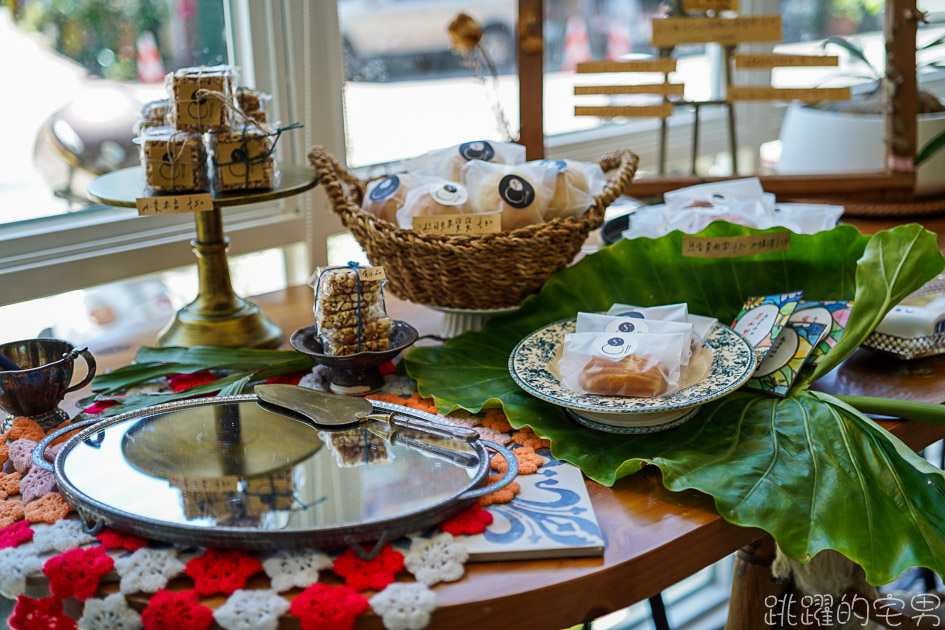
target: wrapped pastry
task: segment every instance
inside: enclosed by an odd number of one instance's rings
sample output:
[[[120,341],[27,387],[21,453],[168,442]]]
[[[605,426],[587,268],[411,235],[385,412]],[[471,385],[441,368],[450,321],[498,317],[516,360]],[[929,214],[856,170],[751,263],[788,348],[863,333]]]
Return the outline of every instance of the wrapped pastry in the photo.
[[[234,90],[237,79],[237,73],[235,67],[224,65],[210,67],[205,66],[180,69],[167,75],[165,82],[171,102],[172,119],[177,130],[203,133],[209,131],[225,131],[231,122],[230,109],[234,100]]]
[[[403,173],[368,182],[362,204],[363,210],[392,223],[397,223],[397,211],[405,205],[408,192],[419,186],[432,183],[439,180],[434,177],[404,173]]]
[[[470,196],[470,206],[475,214],[497,212],[501,213],[502,230],[511,230],[544,222],[544,216],[554,192],[555,180],[557,173],[538,163],[508,166],[491,164],[483,162],[470,162],[462,169],[461,180],[468,188]]]
[[[389,349],[389,338],[393,322],[387,317],[384,305],[382,287],[385,280],[368,280],[359,277],[359,272],[364,270],[348,267],[318,269],[309,281],[315,289],[315,319],[319,339],[326,355],[341,356],[365,352],[378,352]]]
[[[241,86],[236,89],[236,101],[239,108],[247,117],[259,123],[264,123],[268,122],[267,114],[264,108],[264,104],[271,100],[272,96],[260,91]]]
[[[139,119],[134,128],[133,131],[137,136],[145,129],[165,126],[170,107],[170,102],[166,99],[162,99],[146,103],[142,106]]]
[[[140,156],[145,178],[145,186],[154,192],[182,192],[205,191],[209,189],[207,176],[206,151],[200,134],[176,131],[165,127],[145,128],[137,140],[140,145]]]
[[[274,140],[277,133],[274,129],[263,125],[245,124],[238,128],[214,132],[209,135],[209,141],[213,167],[212,178],[214,190],[221,191],[256,189],[268,189],[278,185],[278,172],[273,154]]]
[[[423,216],[470,214],[469,195],[466,188],[459,183],[443,180],[438,180],[432,183],[424,184],[407,192],[404,205],[396,211],[397,224],[404,229],[412,229],[412,222],[414,217]]]
[[[450,181],[460,181],[460,170],[471,161],[479,161],[500,164],[519,164],[525,161],[525,147],[517,144],[502,142],[495,142],[483,140],[468,142],[442,149],[431,151],[424,155],[407,161],[406,165],[408,172],[429,173]]]
[[[575,392],[614,396],[655,397],[674,392],[678,389],[681,366],[680,361],[685,337],[682,333],[572,333],[565,336],[564,347],[559,366],[562,386]]]
[[[687,366],[692,352],[693,323],[669,321],[650,319],[642,319],[630,316],[608,315],[592,313],[579,312],[577,316],[575,333],[584,333],[593,332],[598,333],[609,332],[632,333],[683,333],[683,343],[680,356],[681,365]]]
[[[615,315],[637,317],[642,319],[687,322],[693,325],[692,338],[694,348],[702,346],[706,337],[712,332],[718,322],[716,318],[688,313],[688,304],[682,303],[650,307],[639,307],[626,304],[614,303],[608,311],[606,315]]]
[[[579,162],[569,160],[539,161],[539,163],[554,173],[554,190],[543,218],[545,222],[560,217],[578,216],[586,211],[594,202],[594,198],[603,192],[606,182],[605,175],[599,164]]]

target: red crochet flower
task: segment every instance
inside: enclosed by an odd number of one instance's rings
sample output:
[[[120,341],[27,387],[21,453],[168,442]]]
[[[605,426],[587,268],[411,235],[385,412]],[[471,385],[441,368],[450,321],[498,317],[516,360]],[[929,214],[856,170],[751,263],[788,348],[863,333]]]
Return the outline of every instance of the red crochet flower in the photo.
[[[148,545],[148,541],[143,538],[109,528],[105,528],[97,537],[106,550],[122,548],[131,551],[136,551]]]
[[[35,599],[22,595],[17,600],[12,615],[7,622],[10,628],[14,630],[75,630],[77,626],[75,621],[63,613],[62,601],[54,597]]]
[[[152,596],[147,606],[141,614],[141,618],[144,630],[205,630],[213,624],[213,615],[210,609],[199,604],[199,600],[196,592],[192,590],[179,592],[161,590]]]
[[[401,553],[393,550],[390,544],[387,544],[376,558],[370,561],[361,560],[350,548],[341,556],[335,560],[333,568],[334,572],[343,577],[347,586],[358,591],[370,589],[381,590],[394,581],[394,575],[404,568],[404,559]]]
[[[109,399],[104,399],[95,402],[91,405],[83,410],[81,413],[85,414],[94,415],[98,414],[112,407],[119,405],[120,401]]]
[[[26,520],[22,520],[1,529],[0,530],[0,549],[15,547],[22,543],[32,539],[34,532],[30,527],[30,523]]]
[[[355,591],[345,586],[330,587],[320,583],[315,583],[307,588],[291,602],[290,612],[299,619],[302,630],[350,630],[354,627],[357,617],[369,608],[369,603],[367,599]]]
[[[196,592],[201,595],[211,595],[217,593],[231,594],[244,586],[250,576],[262,570],[262,563],[245,551],[231,550],[207,549],[201,556],[194,558],[187,562],[185,569],[186,574],[194,580]]]
[[[283,384],[298,385],[302,378],[310,373],[310,369],[305,371],[299,372],[279,376],[271,377],[265,380],[265,383],[270,384]]]
[[[395,372],[396,367],[392,359],[386,362],[379,365],[378,369],[382,376],[386,376],[391,374]]]
[[[95,595],[98,588],[101,577],[112,570],[114,563],[112,558],[106,555],[103,547],[94,547],[86,549],[79,548],[69,550],[46,561],[41,571],[49,578],[51,594],[60,599],[72,597],[83,601]]]
[[[209,383],[218,380],[207,370],[201,370],[188,374],[182,374],[172,375],[167,377],[167,382],[175,394],[203,384]]]
[[[478,534],[484,532],[487,525],[493,523],[493,518],[492,514],[485,510],[477,503],[473,503],[470,507],[448,520],[440,524],[440,529],[453,535],[466,534]]]

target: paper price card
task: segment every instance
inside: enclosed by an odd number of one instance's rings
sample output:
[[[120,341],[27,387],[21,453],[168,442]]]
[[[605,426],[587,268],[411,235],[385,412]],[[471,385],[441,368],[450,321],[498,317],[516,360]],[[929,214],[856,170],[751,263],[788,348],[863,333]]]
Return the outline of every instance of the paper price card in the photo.
[[[371,267],[358,268],[358,275],[361,281],[374,281],[386,279],[386,274],[384,266],[375,266]]]
[[[683,10],[687,12],[701,12],[712,11],[716,12],[725,11],[738,11],[738,0],[683,0]]]
[[[817,55],[758,54],[738,54],[734,56],[736,69],[749,70],[761,70],[779,67],[815,67],[838,66],[839,57],[835,56]]]
[[[776,88],[768,86],[729,86],[726,99],[730,102],[735,101],[787,101],[798,100],[810,102],[815,102],[827,100],[834,101],[842,101],[851,99],[851,92],[849,87],[833,88]]]
[[[211,193],[202,193],[198,194],[136,198],[136,205],[139,216],[193,212],[208,211],[213,209],[213,202]]]
[[[418,232],[451,235],[477,235],[501,232],[501,214],[494,214],[417,216],[413,218],[413,230]]]
[[[661,84],[619,85],[591,86],[574,86],[574,93],[576,96],[583,95],[604,95],[627,94],[655,94],[667,96],[684,96],[684,84],[680,83],[663,83]]]
[[[668,73],[676,70],[676,59],[668,58],[662,58],[625,61],[590,61],[577,64],[577,73],[609,73],[632,72],[653,72]]]
[[[782,38],[782,21],[780,15],[730,18],[675,18],[653,19],[652,24],[652,45],[659,47],[668,47],[680,44],[717,42],[726,45],[730,45],[745,42],[780,42]]]
[[[790,231],[785,230],[769,233],[730,237],[683,237],[682,252],[684,257],[703,258],[716,258],[739,257],[770,253],[790,249]]]
[[[667,118],[673,114],[673,105],[669,103],[649,106],[600,106],[596,107],[586,106],[575,106],[575,116],[592,116],[605,118],[616,117],[634,117]]]

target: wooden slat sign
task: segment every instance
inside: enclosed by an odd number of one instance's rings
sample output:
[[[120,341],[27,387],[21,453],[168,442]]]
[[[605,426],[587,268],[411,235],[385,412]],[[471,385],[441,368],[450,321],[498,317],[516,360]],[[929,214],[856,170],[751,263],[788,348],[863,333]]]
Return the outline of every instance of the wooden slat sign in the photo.
[[[592,116],[604,118],[621,117],[637,117],[660,118],[667,118],[671,116],[673,112],[673,105],[669,103],[647,106],[602,106],[598,107],[584,106],[575,106],[575,116]]]
[[[838,66],[838,56],[816,55],[761,54],[738,54],[734,56],[736,69],[753,70],[771,69],[778,67],[817,67]]]
[[[851,99],[850,87],[832,88],[776,88],[769,86],[729,86],[727,97],[728,102],[737,101],[788,101],[797,100],[809,102],[825,101],[842,101]]]
[[[701,12],[712,11],[716,12],[725,11],[738,11],[738,0],[683,0],[683,10],[686,12]]]
[[[651,59],[622,61],[592,61],[577,64],[577,73],[587,74],[592,73],[650,72],[670,73],[676,71],[676,60],[672,58]]]
[[[659,47],[668,47],[681,44],[716,42],[725,45],[747,42],[780,42],[782,38],[782,20],[780,15],[728,18],[675,18],[653,19],[652,24],[652,45]]]
[[[655,94],[667,96],[683,96],[684,92],[684,84],[680,83],[665,83],[661,84],[623,85],[587,86],[574,86],[574,96],[587,95],[607,95],[630,94]]]

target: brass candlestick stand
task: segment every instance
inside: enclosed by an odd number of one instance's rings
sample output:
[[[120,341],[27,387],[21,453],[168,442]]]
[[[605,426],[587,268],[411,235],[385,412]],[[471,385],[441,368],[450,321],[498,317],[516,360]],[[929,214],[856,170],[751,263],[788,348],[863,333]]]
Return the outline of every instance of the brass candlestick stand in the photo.
[[[274,348],[282,342],[282,330],[254,304],[237,296],[232,289],[226,253],[228,240],[223,233],[221,207],[268,201],[301,193],[315,187],[316,171],[304,166],[280,163],[281,181],[277,187],[263,191],[244,191],[215,196],[212,210],[195,213],[197,238],[190,243],[197,258],[198,280],[198,293],[196,298],[177,312],[172,320],[157,336],[158,346],[213,346],[255,348]],[[135,207],[137,198],[144,195],[142,189],[143,177],[139,166],[106,174],[94,180],[87,191],[91,200],[111,206]]]

